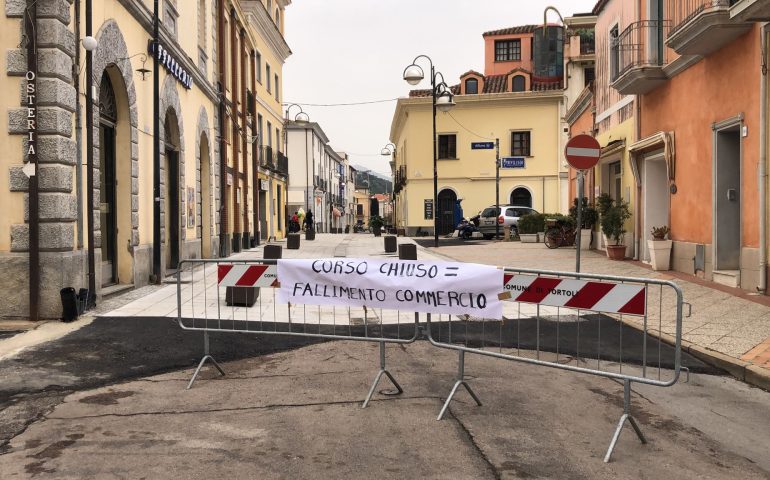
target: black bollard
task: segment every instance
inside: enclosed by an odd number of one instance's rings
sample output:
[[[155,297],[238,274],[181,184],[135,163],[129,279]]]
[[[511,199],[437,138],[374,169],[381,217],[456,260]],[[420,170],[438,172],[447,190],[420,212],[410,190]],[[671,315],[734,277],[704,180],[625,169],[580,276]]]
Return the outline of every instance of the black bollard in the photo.
[[[404,260],[417,260],[417,249],[415,244],[407,243],[403,243],[398,245],[399,259]]]

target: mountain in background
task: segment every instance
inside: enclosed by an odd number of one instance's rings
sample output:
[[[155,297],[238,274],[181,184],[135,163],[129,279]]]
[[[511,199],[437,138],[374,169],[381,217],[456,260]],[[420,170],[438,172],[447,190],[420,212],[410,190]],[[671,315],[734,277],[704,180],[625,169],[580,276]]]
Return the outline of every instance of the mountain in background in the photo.
[[[380,194],[392,193],[392,183],[391,178],[382,174],[372,171],[366,173],[358,170],[366,170],[366,168],[358,165],[352,166],[357,169],[355,182],[356,188],[360,188],[362,189],[366,187],[367,179],[372,183],[369,187],[370,194],[375,194],[382,193]]]

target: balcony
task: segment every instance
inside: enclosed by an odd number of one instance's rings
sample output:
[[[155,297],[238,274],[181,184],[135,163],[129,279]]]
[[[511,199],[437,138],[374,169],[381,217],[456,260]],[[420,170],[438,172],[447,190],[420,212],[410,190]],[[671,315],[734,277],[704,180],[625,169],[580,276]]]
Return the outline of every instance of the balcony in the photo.
[[[733,21],[750,22],[759,22],[770,21],[770,3],[765,0],[739,0],[732,3],[730,10],[730,16]]]
[[[288,158],[281,152],[277,152],[276,159],[276,166],[275,171],[280,174],[284,176],[288,176]]]
[[[623,95],[636,94],[645,94],[659,86],[667,80],[667,76],[663,69],[667,61],[663,39],[670,26],[670,22],[666,20],[646,20],[632,23],[621,33],[611,46],[610,58],[612,79],[611,86]]]
[[[275,162],[274,157],[274,153],[272,147],[268,146],[262,146],[261,151],[262,149],[262,157],[260,163],[261,166],[265,168],[274,169]]]
[[[672,24],[671,28],[666,40],[666,44],[680,55],[708,55],[720,49],[745,33],[751,28],[751,24],[735,19],[731,19],[731,6],[737,3],[737,0],[680,0],[672,2],[667,2],[666,13]]]

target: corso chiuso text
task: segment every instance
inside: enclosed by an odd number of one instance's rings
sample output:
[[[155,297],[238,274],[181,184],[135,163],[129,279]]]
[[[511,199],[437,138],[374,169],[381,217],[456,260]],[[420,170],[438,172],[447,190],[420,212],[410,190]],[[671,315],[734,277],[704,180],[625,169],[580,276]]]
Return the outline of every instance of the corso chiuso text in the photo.
[[[439,266],[429,264],[392,262],[380,265],[376,271],[370,271],[370,265],[365,261],[317,260],[312,263],[313,272],[348,278],[353,285],[362,281],[364,276],[379,275],[392,278],[406,278],[430,280],[439,277]],[[423,290],[411,288],[400,288],[395,290],[396,300],[400,302],[411,302],[427,305],[484,309],[487,305],[487,297],[483,294],[459,291],[437,290]],[[387,292],[381,289],[349,286],[314,284],[296,282],[293,287],[293,296],[339,298],[355,301],[387,301]]]

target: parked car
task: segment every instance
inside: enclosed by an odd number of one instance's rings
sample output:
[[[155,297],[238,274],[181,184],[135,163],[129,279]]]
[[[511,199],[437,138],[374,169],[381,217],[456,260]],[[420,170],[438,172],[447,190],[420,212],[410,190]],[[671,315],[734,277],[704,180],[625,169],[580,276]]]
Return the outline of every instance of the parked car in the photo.
[[[486,240],[495,237],[496,225],[500,225],[499,230],[501,236],[505,226],[511,227],[512,234],[517,234],[518,221],[521,216],[532,213],[539,213],[530,207],[514,205],[500,205],[499,211],[496,206],[491,206],[483,210],[480,216],[479,230],[483,235]]]

